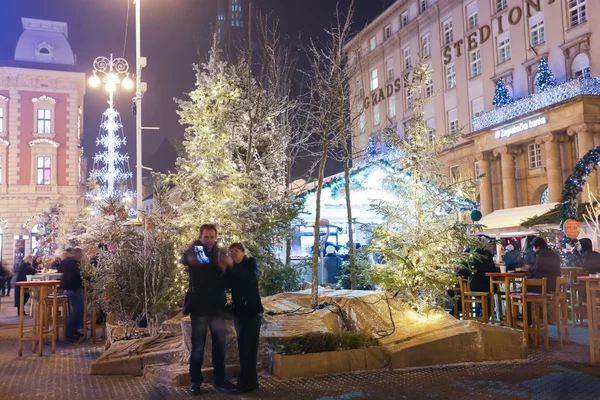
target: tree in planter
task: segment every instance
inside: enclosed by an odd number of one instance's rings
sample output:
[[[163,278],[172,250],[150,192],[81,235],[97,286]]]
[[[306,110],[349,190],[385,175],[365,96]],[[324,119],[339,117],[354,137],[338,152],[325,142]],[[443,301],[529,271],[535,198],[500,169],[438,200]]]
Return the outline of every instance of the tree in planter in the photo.
[[[512,103],[513,100],[503,78],[502,78],[497,81],[496,86],[495,92],[493,100],[493,105],[500,108],[508,104]]]
[[[242,55],[235,66],[221,60],[217,49],[212,50],[206,63],[196,67],[197,73],[196,87],[189,95],[189,100],[178,100],[180,122],[187,126],[181,153],[176,163],[177,171],[166,178],[176,186],[182,201],[177,220],[182,230],[180,246],[186,244],[198,236],[198,228],[204,223],[216,223],[222,244],[242,241],[250,253],[257,258],[260,266],[267,269],[282,269],[282,264],[276,255],[276,248],[281,248],[292,235],[291,222],[299,214],[302,203],[288,188],[289,148],[294,139],[291,118],[298,105],[290,99],[290,63],[288,50],[280,46],[276,28],[270,29],[266,19],[261,21],[260,36],[257,41],[259,57],[255,59],[251,47],[246,56]],[[185,285],[182,277],[177,281],[180,288]]]
[[[545,58],[542,58],[539,63],[538,70],[538,75],[536,76],[535,83],[538,92],[542,92],[549,88],[556,86],[556,82],[551,68]]]
[[[474,194],[475,184],[472,180],[452,181],[443,173],[446,169],[437,159],[443,150],[456,144],[459,137],[459,132],[451,132],[434,141],[428,139],[428,127],[424,118],[423,106],[428,100],[424,94],[431,75],[431,70],[424,60],[420,60],[416,67],[405,77],[405,87],[413,96],[413,117],[408,121],[405,131],[405,136],[401,137],[395,129],[387,129],[386,137],[396,148],[400,157],[397,163],[398,169],[390,169],[386,186],[396,194],[397,200],[379,202],[372,207],[381,215],[383,223],[373,229],[372,244],[368,250],[381,256],[381,261],[372,267],[370,276],[373,282],[387,290],[395,291],[422,313],[431,307],[443,304],[446,294],[446,288],[454,281],[454,268],[468,258],[462,248],[479,248],[480,240],[470,234],[473,228],[470,224],[460,222],[457,216],[468,208],[472,208],[472,203],[464,200]]]
[[[308,50],[310,69],[308,75],[309,84],[307,108],[307,127],[319,140],[319,153],[315,219],[314,224],[314,249],[312,261],[312,306],[318,305],[318,279],[319,257],[323,257],[322,248],[320,241],[321,213],[320,207],[327,160],[331,154],[336,154],[336,148],[341,149],[341,157],[337,157],[344,167],[346,204],[350,247],[350,268],[352,287],[356,287],[356,279],[352,212],[350,194],[350,164],[353,157],[348,144],[352,135],[353,121],[350,112],[349,83],[354,71],[358,70],[359,62],[349,63],[344,47],[351,38],[351,27],[354,2],[352,1],[345,16],[336,10],[336,21],[327,32],[327,41],[324,49],[312,43]]]

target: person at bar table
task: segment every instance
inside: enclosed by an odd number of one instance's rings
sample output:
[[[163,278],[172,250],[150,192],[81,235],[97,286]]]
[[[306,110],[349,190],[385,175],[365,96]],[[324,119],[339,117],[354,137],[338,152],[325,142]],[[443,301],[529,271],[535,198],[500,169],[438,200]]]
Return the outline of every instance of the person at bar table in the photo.
[[[511,244],[505,247],[504,261],[506,268],[507,272],[515,272],[516,268],[520,268],[522,264],[520,253],[513,248],[515,247]]]
[[[32,275],[36,273],[36,269],[32,265],[33,259],[32,255],[27,255],[23,260],[19,266],[16,279],[16,282],[23,282],[27,280],[27,275]],[[15,285],[15,295],[14,299],[17,310],[17,315],[20,315],[19,312],[20,303],[21,287]],[[26,304],[30,296],[29,292],[24,294],[24,299],[23,304]]]
[[[600,273],[600,253],[593,251],[592,241],[587,238],[583,238],[579,240],[579,251],[581,255],[582,262],[581,265],[587,272],[592,273]]]
[[[547,292],[556,292],[556,280],[561,274],[560,268],[561,266],[561,259],[559,255],[548,247],[547,242],[542,238],[538,237],[532,240],[531,244],[536,256],[536,260],[534,265],[525,264],[523,268],[527,273],[527,278],[536,279],[546,278]],[[530,288],[532,292],[539,292],[542,288],[534,286]]]

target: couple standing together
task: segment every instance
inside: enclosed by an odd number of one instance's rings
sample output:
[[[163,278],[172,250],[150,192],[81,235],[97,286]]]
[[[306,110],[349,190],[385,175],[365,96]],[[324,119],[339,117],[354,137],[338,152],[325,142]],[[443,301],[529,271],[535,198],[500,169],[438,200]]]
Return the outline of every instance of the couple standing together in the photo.
[[[256,368],[258,344],[263,310],[258,285],[260,275],[256,259],[246,256],[244,246],[240,243],[235,243],[229,246],[229,254],[217,246],[217,228],[211,224],[205,224],[200,227],[199,237],[183,254],[181,262],[188,267],[189,279],[189,287],[184,304],[184,314],[191,314],[192,346],[190,358],[191,394],[200,394],[203,381],[202,369],[207,332],[210,329],[212,341],[212,363],[214,371],[214,386],[219,389],[234,390],[241,392],[249,392],[259,388]],[[232,290],[232,308],[237,335],[240,364],[240,370],[237,386],[230,383],[225,372],[226,335],[225,310],[227,301],[225,292],[228,287]]]

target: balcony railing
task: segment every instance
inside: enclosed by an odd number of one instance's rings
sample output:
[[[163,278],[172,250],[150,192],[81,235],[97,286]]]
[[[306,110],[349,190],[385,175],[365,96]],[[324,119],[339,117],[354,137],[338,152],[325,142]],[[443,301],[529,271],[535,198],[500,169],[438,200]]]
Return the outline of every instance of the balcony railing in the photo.
[[[548,89],[541,93],[536,93],[499,108],[486,112],[472,119],[473,133],[493,126],[498,125],[522,116],[545,108],[550,106],[581,95],[591,95],[600,96],[600,78],[596,77],[582,77],[568,81],[564,83]]]

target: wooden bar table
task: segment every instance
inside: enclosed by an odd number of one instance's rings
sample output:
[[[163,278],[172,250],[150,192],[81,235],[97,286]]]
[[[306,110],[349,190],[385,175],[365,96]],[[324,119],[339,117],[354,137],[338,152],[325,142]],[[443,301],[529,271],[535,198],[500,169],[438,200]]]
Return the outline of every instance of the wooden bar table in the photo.
[[[497,273],[486,273],[485,275],[490,278],[490,286],[491,304],[492,310],[490,310],[491,320],[491,324],[495,323],[494,317],[495,311],[495,285],[504,284],[505,289],[506,307],[506,326],[512,327],[512,320],[511,316],[512,310],[510,304],[510,286],[511,280],[520,279],[524,278],[527,274],[524,272],[511,272],[503,273],[499,272]],[[501,301],[501,297],[498,298],[499,310],[499,321],[502,325]]]
[[[23,341],[32,341],[32,350],[35,351],[36,341],[39,345],[38,352],[38,356],[42,356],[43,352],[43,336],[51,334],[52,346],[52,353],[55,353],[57,337],[57,304],[58,287],[61,281],[55,280],[50,281],[30,281],[18,282],[15,284],[21,288],[21,293],[19,303],[19,329],[18,352],[18,357],[22,356]],[[31,300],[37,303],[36,305],[38,314],[37,321],[34,320],[34,324],[32,332],[32,336],[26,337],[23,332],[24,320],[24,289],[31,291],[37,291],[37,297]],[[53,296],[52,329],[44,331],[46,313],[44,309],[44,304],[47,300],[49,289]]]
[[[590,361],[591,365],[595,365],[600,357],[600,353],[598,347],[598,342],[600,342],[600,336],[598,333],[598,319],[596,294],[600,291],[600,276],[581,276],[576,279],[580,282],[585,282],[586,287],[587,303],[588,330],[590,350]]]

